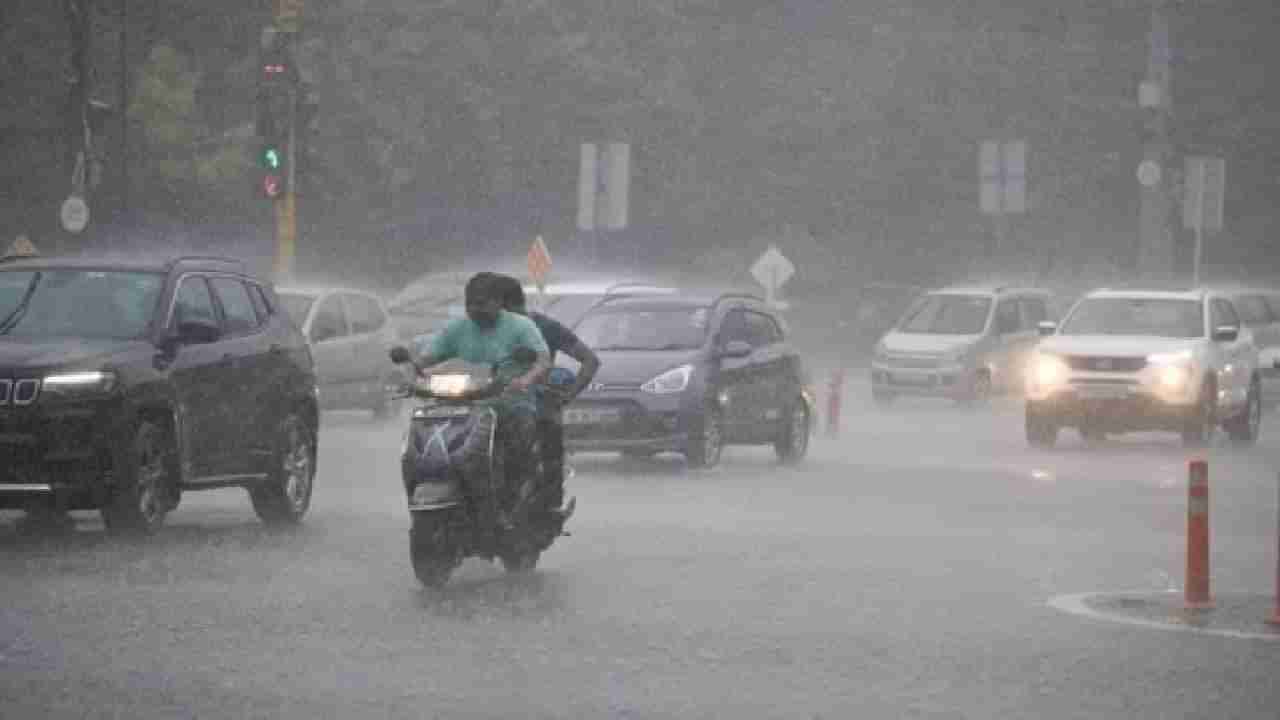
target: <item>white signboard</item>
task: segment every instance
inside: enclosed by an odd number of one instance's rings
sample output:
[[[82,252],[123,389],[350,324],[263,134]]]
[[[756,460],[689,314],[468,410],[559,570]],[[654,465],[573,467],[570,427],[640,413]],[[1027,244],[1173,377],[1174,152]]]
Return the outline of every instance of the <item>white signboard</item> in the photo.
[[[1186,228],[1214,232],[1222,230],[1224,215],[1225,163],[1223,158],[1198,156],[1191,156],[1186,158],[1184,195],[1183,200],[1183,221]]]
[[[753,276],[766,289],[766,299],[770,302],[776,302],[777,293],[786,282],[794,275],[795,267],[774,245],[770,245],[768,249],[762,254],[751,267],[750,271]]]
[[[1026,211],[1026,168],[1027,142],[1020,140],[1009,142],[985,141],[981,144],[979,155],[980,199],[982,212],[986,214],[1018,214]]]

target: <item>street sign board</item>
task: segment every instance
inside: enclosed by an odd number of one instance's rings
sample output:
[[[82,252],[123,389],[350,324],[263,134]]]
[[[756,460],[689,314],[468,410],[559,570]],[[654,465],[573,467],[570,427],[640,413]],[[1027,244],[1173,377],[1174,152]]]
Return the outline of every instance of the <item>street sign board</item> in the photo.
[[[596,200],[598,177],[597,163],[598,159],[596,143],[582,143],[580,147],[580,166],[578,190],[578,208],[577,225],[580,230],[590,231],[595,229]]]
[[[1026,211],[1026,166],[1027,144],[1023,139],[1009,142],[984,141],[980,146],[979,159],[980,199],[981,209],[984,214],[1020,214]]]
[[[292,33],[299,32],[300,18],[305,0],[275,0],[274,15],[275,25],[281,32]]]
[[[546,279],[552,267],[552,260],[546,245],[541,236],[537,236],[531,246],[527,254],[527,266],[530,274],[541,293],[545,285]]]
[[[628,220],[630,166],[630,145],[626,143],[610,143],[606,144],[582,143],[580,149],[580,165],[578,189],[578,229],[586,231],[598,229],[619,230],[626,228]]]
[[[750,269],[751,274],[765,288],[768,301],[775,301],[778,290],[792,277],[795,271],[795,265],[781,253],[775,245],[771,245],[753,264]]]
[[[1189,156],[1186,160],[1183,205],[1183,223],[1186,228],[1214,232],[1220,231],[1223,226],[1224,214],[1225,162],[1223,158],[1200,156]]]
[[[84,230],[88,223],[90,214],[89,207],[83,198],[77,195],[71,195],[66,198],[60,207],[60,218],[63,228],[69,232],[78,233]]]
[[[1137,169],[1137,177],[1140,183],[1146,187],[1153,187],[1159,183],[1162,175],[1160,165],[1156,162],[1152,160],[1144,160],[1139,165]]]

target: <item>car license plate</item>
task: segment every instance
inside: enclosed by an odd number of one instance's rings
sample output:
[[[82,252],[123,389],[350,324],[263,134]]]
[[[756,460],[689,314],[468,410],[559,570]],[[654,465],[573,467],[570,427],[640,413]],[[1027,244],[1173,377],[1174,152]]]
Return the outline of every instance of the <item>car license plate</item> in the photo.
[[[617,422],[621,416],[616,408],[569,408],[564,411],[564,422],[568,425],[577,425],[600,424]]]
[[[451,418],[468,416],[470,412],[470,408],[462,406],[434,406],[421,409],[415,412],[415,417],[430,418],[434,419],[439,418]]]
[[[1094,400],[1120,399],[1128,397],[1129,393],[1128,389],[1124,387],[1110,386],[1086,386],[1080,388],[1079,393],[1082,398]]]
[[[892,384],[913,386],[929,386],[933,384],[933,376],[929,374],[911,373],[902,373],[896,372],[890,375],[890,381]]]

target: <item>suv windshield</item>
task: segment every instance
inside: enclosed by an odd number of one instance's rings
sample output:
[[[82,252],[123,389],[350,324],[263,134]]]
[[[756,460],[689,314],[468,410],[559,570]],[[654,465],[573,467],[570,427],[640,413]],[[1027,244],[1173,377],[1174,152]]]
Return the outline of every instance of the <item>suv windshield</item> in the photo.
[[[694,349],[702,346],[706,337],[708,313],[707,308],[662,308],[658,309],[623,309],[591,313],[584,318],[574,331],[583,343],[597,351],[622,350],[656,351]]]
[[[49,338],[60,337],[106,339],[131,339],[143,336],[150,325],[165,278],[159,273],[89,270],[0,271],[0,335],[29,338]]]
[[[1062,335],[1128,335],[1179,338],[1193,338],[1204,336],[1203,304],[1196,300],[1129,298],[1090,298],[1082,301],[1064,322],[1060,331]]]
[[[298,328],[302,328],[308,313],[315,300],[312,296],[300,294],[278,292],[280,301],[289,317]]]
[[[973,335],[981,333],[986,325],[991,303],[991,298],[973,295],[930,294],[924,297],[906,314],[899,325],[898,330],[909,333]]]

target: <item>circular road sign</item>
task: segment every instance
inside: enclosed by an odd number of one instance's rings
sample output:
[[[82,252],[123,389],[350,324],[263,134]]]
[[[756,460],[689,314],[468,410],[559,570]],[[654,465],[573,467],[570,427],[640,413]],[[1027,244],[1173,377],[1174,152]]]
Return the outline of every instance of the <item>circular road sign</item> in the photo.
[[[68,231],[74,233],[79,233],[87,226],[90,214],[88,205],[81,196],[71,195],[63,202],[60,212],[61,225]]]
[[[1139,164],[1137,171],[1137,176],[1139,181],[1143,186],[1150,187],[1154,186],[1159,183],[1161,176],[1161,169],[1159,164],[1154,161],[1146,160]]]

